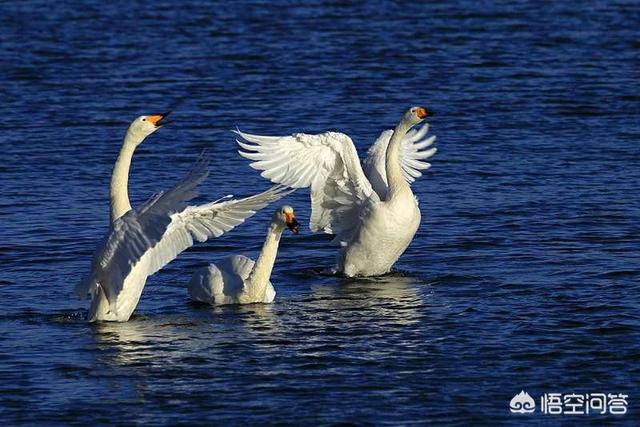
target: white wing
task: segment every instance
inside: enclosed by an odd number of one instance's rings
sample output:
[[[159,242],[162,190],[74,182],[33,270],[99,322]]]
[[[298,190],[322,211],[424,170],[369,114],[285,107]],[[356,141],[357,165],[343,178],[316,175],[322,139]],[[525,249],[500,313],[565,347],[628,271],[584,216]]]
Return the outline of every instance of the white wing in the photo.
[[[198,165],[187,177],[167,193],[154,197],[137,212],[132,210],[114,222],[110,233],[104,243],[95,254],[91,274],[76,287],[76,292],[81,296],[96,292],[98,285],[102,288],[113,312],[117,312],[126,301],[120,301],[122,291],[133,292],[124,288],[139,288],[143,286],[148,276],[156,272],[182,252],[193,244],[194,240],[203,241],[211,237],[217,237],[239,225],[258,210],[289,193],[282,187],[274,187],[260,194],[242,199],[210,203],[197,206],[189,206],[176,213],[179,208],[196,195],[195,189],[206,175],[206,171],[202,174]]]
[[[197,186],[208,176],[208,161],[203,154],[187,175],[168,192],[156,194],[141,206],[138,212],[131,210],[112,223],[111,229],[94,254],[90,274],[76,286],[75,291],[79,296],[84,297],[89,293],[95,294],[99,281],[105,283],[109,281],[109,276],[118,277],[123,275],[129,268],[129,264],[139,260],[149,248],[155,246],[162,237],[170,223],[172,214],[182,210],[187,206],[187,202],[197,196]]]
[[[435,148],[426,149],[432,145],[436,138],[435,136],[424,138],[429,127],[426,123],[418,130],[412,129],[405,136],[402,141],[400,158],[404,177],[409,184],[413,183],[416,179],[423,174],[419,171],[428,169],[431,165],[425,160],[431,157],[438,150]],[[385,168],[386,152],[393,130],[385,130],[378,138],[374,144],[367,152],[367,157],[363,163],[364,171],[372,186],[375,191],[381,198],[385,198],[388,187]]]
[[[242,156],[255,162],[250,165],[255,169],[262,170],[261,175],[275,183],[279,183],[294,188],[310,187],[312,210],[310,228],[313,232],[320,230],[334,234],[338,240],[345,240],[359,223],[360,212],[366,203],[379,201],[363,171],[353,142],[346,134],[331,132],[314,135],[298,133],[291,136],[278,137],[254,135],[238,131],[235,132],[245,141],[236,141],[246,151],[238,151]]]

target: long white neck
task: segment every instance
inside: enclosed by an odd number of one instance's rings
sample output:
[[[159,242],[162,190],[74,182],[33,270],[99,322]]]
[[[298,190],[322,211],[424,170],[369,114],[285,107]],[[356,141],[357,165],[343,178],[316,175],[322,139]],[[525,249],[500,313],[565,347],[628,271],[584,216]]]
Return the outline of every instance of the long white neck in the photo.
[[[111,218],[112,223],[131,209],[128,194],[128,179],[132,157],[136,147],[144,138],[132,134],[131,132],[127,132],[121,149],[113,169],[110,187],[110,196]]]
[[[404,178],[402,173],[400,157],[400,152],[402,140],[409,130],[411,125],[402,120],[395,129],[390,139],[386,152],[386,158],[385,165],[388,188],[385,201],[389,201],[405,190],[410,192],[410,187]]]
[[[284,228],[282,225],[272,222],[268,229],[267,235],[261,251],[255,263],[252,271],[247,280],[248,283],[247,290],[250,293],[257,299],[263,298],[269,282],[277,254],[280,238]]]

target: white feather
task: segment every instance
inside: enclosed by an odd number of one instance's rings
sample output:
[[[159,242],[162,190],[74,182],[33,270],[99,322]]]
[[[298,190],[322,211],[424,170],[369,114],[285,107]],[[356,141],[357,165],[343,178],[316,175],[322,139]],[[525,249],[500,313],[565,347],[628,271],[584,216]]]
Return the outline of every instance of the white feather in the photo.
[[[258,210],[291,192],[278,185],[262,193],[242,199],[221,201],[231,196],[226,196],[218,201],[196,206],[187,206],[187,202],[195,197],[197,187],[207,175],[207,161],[199,161],[189,174],[168,192],[154,196],[136,211],[132,210],[116,220],[102,244],[95,253],[90,274],[77,285],[76,293],[83,297],[90,293],[93,298],[88,320],[111,320],[124,321],[128,320],[137,304],[147,278],[156,272],[197,241],[203,241],[212,237],[218,237],[243,222]]]
[[[425,161],[435,153],[435,148],[425,149],[434,142],[435,137],[424,138],[429,128],[426,124],[418,130],[409,130],[419,121],[414,108],[406,112],[395,131],[384,131],[369,151],[363,169],[352,141],[346,134],[330,132],[314,135],[299,133],[283,137],[253,135],[236,130],[241,156],[252,161],[251,167],[260,170],[262,176],[274,182],[295,188],[310,187],[312,212],[309,229],[337,235],[333,241],[341,246],[336,271],[349,275],[373,275],[386,273],[404,251],[417,231],[421,217],[417,202],[409,186],[430,164]],[[399,147],[401,161],[386,168],[387,150],[393,135],[394,159]],[[388,186],[387,173],[393,184]]]
[[[255,161],[250,165],[255,169],[262,170],[261,175],[273,182],[296,188],[310,187],[312,207],[310,229],[315,232],[320,230],[334,234],[348,234],[357,223],[357,219],[364,204],[379,200],[374,193],[363,171],[354,145],[351,139],[343,133],[331,132],[315,135],[298,133],[291,136],[271,137],[249,134],[237,130],[236,132],[245,142],[237,141],[244,150],[238,151],[242,156]]]
[[[410,130],[402,139],[400,160],[404,178],[410,184],[422,175],[418,170],[425,170],[429,168],[431,164],[422,161],[431,157],[436,153],[437,149],[435,148],[424,150],[435,142],[436,136],[422,139],[426,134],[429,128],[429,124],[424,124],[419,130]],[[367,152],[367,156],[363,163],[364,172],[370,181],[373,188],[381,198],[385,197],[388,187],[385,170],[386,152],[393,130],[387,130],[382,132],[374,144]]]

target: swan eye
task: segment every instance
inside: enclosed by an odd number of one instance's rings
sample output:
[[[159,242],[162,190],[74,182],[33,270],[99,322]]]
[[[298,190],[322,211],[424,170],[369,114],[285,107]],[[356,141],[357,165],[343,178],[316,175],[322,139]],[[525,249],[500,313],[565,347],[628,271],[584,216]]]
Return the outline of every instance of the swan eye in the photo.
[[[142,121],[146,121],[146,118],[142,118]]]

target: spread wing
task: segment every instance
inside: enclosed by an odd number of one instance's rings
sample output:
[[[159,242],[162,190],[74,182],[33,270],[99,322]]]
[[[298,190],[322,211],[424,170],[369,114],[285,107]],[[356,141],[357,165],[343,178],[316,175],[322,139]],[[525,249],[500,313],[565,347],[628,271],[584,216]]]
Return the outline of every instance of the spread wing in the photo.
[[[243,139],[237,141],[242,149],[238,152],[244,157],[253,161],[250,165],[255,169],[262,170],[262,176],[274,182],[294,188],[310,187],[312,210],[310,225],[312,231],[322,230],[327,233],[335,234],[338,240],[345,240],[357,226],[361,210],[367,203],[379,201],[362,169],[355,146],[350,138],[342,133],[330,132],[314,135],[301,133],[281,137],[256,135],[235,131]]]
[[[427,123],[418,130],[413,129],[408,132],[402,140],[400,157],[403,174],[406,180],[410,184],[423,174],[419,171],[428,169],[431,165],[425,160],[434,155],[437,150],[436,148],[427,148],[432,145],[436,138],[435,136],[425,137],[429,128]],[[386,152],[393,130],[385,130],[378,138],[374,144],[368,151],[363,165],[365,173],[375,191],[381,198],[385,198],[388,187],[385,168]]]
[[[134,263],[141,258],[148,248],[155,246],[162,237],[170,223],[172,214],[184,209],[189,201],[197,196],[197,186],[208,176],[208,161],[203,154],[194,165],[190,172],[177,184],[169,191],[156,194],[141,206],[138,212],[131,210],[112,223],[111,229],[97,249],[94,254],[90,274],[86,277],[76,286],[75,291],[79,296],[84,297],[89,293],[94,294],[99,282],[107,283],[110,277],[121,277],[129,268],[129,264]]]
[[[206,163],[199,162],[183,181],[167,192],[155,196],[143,205],[137,212],[132,210],[114,222],[111,230],[101,247],[95,252],[91,274],[76,287],[76,291],[82,298],[88,293],[94,294],[98,285],[102,288],[110,304],[111,310],[117,312],[120,303],[119,298],[124,288],[144,286],[147,277],[156,272],[187,248],[193,245],[194,240],[204,241],[211,237],[217,237],[232,229],[259,210],[290,192],[281,187],[274,187],[262,193],[242,199],[218,201],[196,206],[185,206],[187,201],[196,196],[196,187],[207,176]]]

